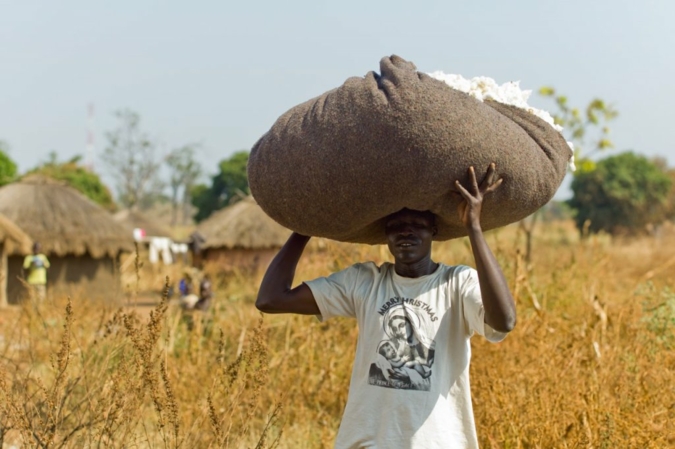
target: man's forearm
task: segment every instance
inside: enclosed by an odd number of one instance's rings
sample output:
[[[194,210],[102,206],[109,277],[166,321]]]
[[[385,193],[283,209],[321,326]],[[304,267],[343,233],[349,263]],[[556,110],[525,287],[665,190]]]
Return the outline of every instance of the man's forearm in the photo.
[[[469,230],[469,236],[478,274],[480,287],[485,313],[485,322],[496,331],[509,332],[516,326],[516,310],[514,301],[503,273],[495,257],[487,244],[480,226],[472,226]]]
[[[269,266],[262,281],[256,302],[256,307],[260,310],[267,313],[294,313],[308,315],[319,315],[320,311],[312,292],[304,283],[292,289],[293,281],[297,265],[306,245],[310,238],[299,234],[293,233]]]
[[[297,266],[304,249],[310,238],[293,232],[289,239],[272,261],[269,266],[263,279],[260,286],[259,297],[271,295],[274,296],[278,294],[291,289]]]

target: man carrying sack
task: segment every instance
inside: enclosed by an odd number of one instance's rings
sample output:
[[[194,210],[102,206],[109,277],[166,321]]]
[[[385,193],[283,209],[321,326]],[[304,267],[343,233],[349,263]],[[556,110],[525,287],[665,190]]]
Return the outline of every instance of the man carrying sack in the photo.
[[[516,324],[516,307],[502,272],[482,233],[526,218],[553,198],[573,160],[573,151],[549,113],[527,106],[528,91],[520,91],[517,83],[498,84],[486,77],[471,79],[418,72],[414,64],[394,55],[380,59],[380,71],[348,79],[340,86],[284,112],[252,148],[248,163],[248,177],[252,196],[271,218],[294,232],[267,270],[255,305],[263,312],[317,315],[322,321],[338,315],[357,318],[359,333],[348,398],[335,446],[339,448],[478,448],[469,384],[470,338],[476,332],[494,343],[503,340]],[[357,263],[345,270],[292,287],[295,269],[309,239],[308,235],[346,242],[388,245],[394,264]],[[431,243],[465,236],[469,237],[477,269],[434,262],[431,258]]]
[[[458,180],[449,191],[462,197],[457,209],[459,218],[469,237],[476,265],[475,270],[466,266],[451,266],[431,260],[432,241],[437,232],[436,215],[427,211],[401,210],[386,217],[382,231],[395,262],[377,266],[371,262],[356,264],[342,271],[292,287],[296,267],[310,237],[293,233],[270,265],[262,281],[256,303],[258,309],[267,313],[291,313],[318,316],[322,321],[336,316],[355,317],[358,323],[359,335],[347,403],[335,444],[336,448],[478,448],[469,386],[470,338],[476,332],[492,342],[499,342],[514,328],[516,321],[515,304],[502,271],[484,238],[480,218],[484,199],[500,187],[502,179],[497,179],[495,165],[491,164],[479,185],[473,166],[469,170],[469,186],[464,188]]]

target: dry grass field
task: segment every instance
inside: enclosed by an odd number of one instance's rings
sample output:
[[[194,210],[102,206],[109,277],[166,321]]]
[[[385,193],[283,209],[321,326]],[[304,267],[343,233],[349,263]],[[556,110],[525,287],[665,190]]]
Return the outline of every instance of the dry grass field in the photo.
[[[323,324],[311,317],[261,316],[253,306],[258,280],[233,272],[217,283],[217,298],[209,314],[184,316],[171,301],[158,301],[154,307],[121,307],[91,302],[84,298],[57,298],[36,310],[27,305],[0,311],[0,438],[4,447],[81,448],[331,448],[346,399],[357,330],[354,321],[338,319]],[[473,338],[472,389],[479,437],[482,448],[675,448],[675,233],[618,241],[601,235],[580,241],[570,223],[553,223],[537,228],[533,260],[529,271],[518,252],[525,244],[515,225],[489,233],[489,240],[517,297],[518,326],[504,342],[495,345]],[[389,260],[385,248],[314,241],[298,269],[298,280],[324,275],[360,260]],[[132,262],[124,268],[130,291],[160,290],[166,276],[177,277],[179,269],[138,268]],[[473,264],[466,240],[435,244],[434,258],[442,262]]]

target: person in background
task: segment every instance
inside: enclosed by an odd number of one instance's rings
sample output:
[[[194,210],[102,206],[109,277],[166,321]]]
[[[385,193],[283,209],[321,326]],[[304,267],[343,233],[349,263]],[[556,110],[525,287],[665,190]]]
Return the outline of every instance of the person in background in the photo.
[[[186,271],[181,279],[179,283],[180,303],[182,308],[189,310],[194,308],[199,299],[197,295],[193,293],[193,283],[192,276]]]
[[[198,299],[191,309],[184,309],[183,319],[189,331],[195,331],[209,337],[211,333],[213,320],[207,313],[210,307],[213,295],[211,278],[208,274],[204,274],[199,284],[199,292]],[[197,295],[193,295],[196,299]]]
[[[205,274],[203,277],[199,287],[199,301],[195,305],[195,310],[207,311],[210,307],[213,295],[212,288],[212,283],[209,274]]]
[[[34,304],[40,304],[46,299],[47,274],[47,270],[50,266],[49,260],[45,255],[41,253],[41,246],[39,242],[35,242],[33,246],[33,253],[25,257],[23,265],[24,275],[26,281],[29,287],[30,293],[30,297]]]

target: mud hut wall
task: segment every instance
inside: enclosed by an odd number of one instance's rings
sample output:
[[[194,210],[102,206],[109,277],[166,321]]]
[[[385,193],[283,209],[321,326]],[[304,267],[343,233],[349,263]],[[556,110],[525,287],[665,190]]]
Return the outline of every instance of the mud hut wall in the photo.
[[[48,273],[48,289],[49,295],[69,295],[75,300],[82,297],[93,299],[114,300],[119,298],[122,292],[122,288],[119,273],[117,258],[106,257],[95,259],[87,255],[77,257],[73,256],[57,257],[48,255],[50,266]],[[15,304],[27,294],[24,284],[21,280],[22,266],[24,258],[20,256],[10,256],[8,262],[8,284],[7,288],[9,302]]]

